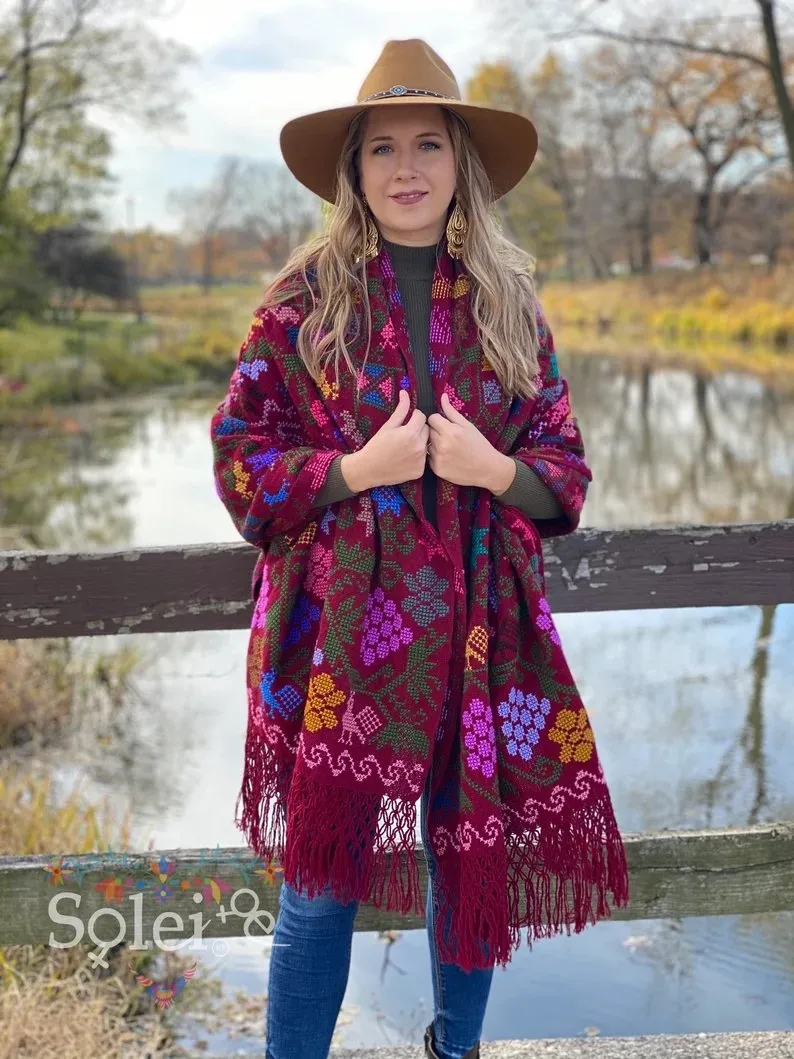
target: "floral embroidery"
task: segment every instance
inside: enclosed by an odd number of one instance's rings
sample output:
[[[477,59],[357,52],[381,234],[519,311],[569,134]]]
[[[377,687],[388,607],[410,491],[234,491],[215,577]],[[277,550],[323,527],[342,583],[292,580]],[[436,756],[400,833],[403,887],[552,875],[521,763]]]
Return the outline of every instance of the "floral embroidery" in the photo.
[[[369,597],[366,610],[362,648],[362,657],[366,664],[371,664],[377,659],[382,660],[391,652],[397,651],[402,645],[413,642],[413,633],[411,629],[403,625],[403,620],[394,601],[386,598],[382,588],[378,587]]]
[[[309,559],[309,564],[305,581],[307,589],[323,599],[327,593],[332,562],[332,551],[319,543],[315,543],[312,547]]]
[[[490,708],[479,698],[475,698],[463,713],[464,743],[468,751],[467,764],[471,769],[481,772],[488,780],[494,776],[496,761],[495,733]]]
[[[285,640],[286,645],[294,645],[300,640],[301,636],[309,632],[313,624],[317,622],[321,613],[320,606],[311,602],[305,594],[301,594],[292,613],[289,628]]]
[[[549,738],[554,742],[560,744],[560,759],[564,764],[573,760],[579,762],[585,762],[589,761],[594,749],[594,736],[587,717],[586,710],[582,708],[578,710],[562,709],[557,716],[555,725],[549,732]]]
[[[559,647],[561,644],[561,640],[554,624],[549,603],[545,597],[542,597],[539,602],[540,609],[542,613],[536,620],[537,627],[544,631],[549,632],[551,641]]]
[[[416,574],[410,574],[405,577],[405,584],[410,594],[403,603],[403,608],[416,624],[423,628],[427,628],[436,620],[443,617],[449,612],[449,608],[442,599],[443,593],[449,586],[449,581],[436,574],[430,565],[425,565]]]
[[[547,717],[551,709],[550,701],[544,697],[540,700],[533,694],[526,694],[516,687],[512,687],[508,696],[508,700],[501,703],[498,708],[499,716],[505,719],[501,727],[502,732],[507,739],[506,748],[509,754],[520,757],[525,761],[529,761],[532,756],[534,746],[538,743],[540,734],[544,729]]]
[[[337,688],[332,677],[326,673],[321,673],[311,679],[308,692],[304,717],[305,726],[310,732],[315,732],[323,728],[331,729],[337,727],[339,720],[334,708],[345,702],[346,697],[344,692]]]

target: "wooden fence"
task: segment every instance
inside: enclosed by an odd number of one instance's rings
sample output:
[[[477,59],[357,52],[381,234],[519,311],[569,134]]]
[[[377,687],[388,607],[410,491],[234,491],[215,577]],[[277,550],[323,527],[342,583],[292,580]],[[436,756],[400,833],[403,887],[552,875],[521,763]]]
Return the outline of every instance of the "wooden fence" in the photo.
[[[243,849],[201,849],[64,857],[0,857],[0,944],[69,942],[79,933],[99,947],[119,936],[146,942],[157,929],[167,941],[200,937],[207,939],[267,933],[278,903],[278,875]],[[251,616],[250,582],[255,552],[244,543],[106,553],[0,553],[0,638],[10,639],[246,628]],[[556,612],[569,612],[794,603],[794,521],[764,524],[637,530],[588,530],[544,543],[549,601]],[[644,833],[625,835],[631,876],[631,906],[615,911],[615,919],[653,918],[794,910],[794,821],[732,829]],[[361,907],[355,926],[360,930],[421,927],[423,920]]]

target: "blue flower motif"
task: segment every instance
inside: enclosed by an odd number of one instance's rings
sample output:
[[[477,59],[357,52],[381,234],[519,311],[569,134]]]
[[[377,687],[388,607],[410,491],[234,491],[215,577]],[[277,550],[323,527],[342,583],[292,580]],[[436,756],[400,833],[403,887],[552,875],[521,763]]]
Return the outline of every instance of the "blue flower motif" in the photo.
[[[286,328],[286,335],[290,345],[294,348],[297,344],[299,330],[298,326],[293,325]]]
[[[247,463],[253,472],[257,472],[263,468],[269,468],[278,459],[281,454],[279,448],[271,448],[263,453],[256,453],[247,459]]]
[[[381,486],[371,490],[371,495],[379,515],[389,511],[398,516],[400,515],[405,506],[405,502],[399,489],[394,486]]]
[[[484,383],[484,397],[485,403],[490,405],[499,404],[502,392],[498,382],[492,379],[486,379]]]
[[[240,373],[256,381],[262,373],[268,370],[268,365],[266,361],[260,358],[249,361],[244,361],[240,363]]]
[[[247,426],[244,420],[235,417],[225,416],[215,428],[215,434],[223,436],[246,431]]]
[[[536,695],[524,693],[513,685],[506,701],[499,704],[498,713],[503,720],[501,730],[507,741],[506,748],[509,754],[520,757],[525,761],[529,761],[538,742],[551,709],[550,701],[545,697],[539,700]]]
[[[285,640],[286,645],[292,646],[298,642],[302,635],[308,632],[313,624],[319,620],[321,609],[319,605],[311,602],[307,596],[302,593],[293,609],[287,634]]]

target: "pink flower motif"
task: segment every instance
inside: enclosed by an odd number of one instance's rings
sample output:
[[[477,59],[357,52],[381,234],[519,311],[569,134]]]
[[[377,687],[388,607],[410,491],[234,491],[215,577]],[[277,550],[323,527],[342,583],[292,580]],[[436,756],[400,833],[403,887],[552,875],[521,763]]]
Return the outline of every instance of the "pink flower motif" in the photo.
[[[480,772],[488,779],[493,777],[497,760],[496,756],[495,733],[490,706],[479,698],[475,698],[463,714],[464,744],[468,751],[467,758],[467,767]]]
[[[332,559],[332,551],[324,547],[321,543],[317,542],[312,547],[310,551],[308,567],[305,581],[307,589],[320,598],[324,598],[328,590]]]
[[[319,400],[314,400],[310,406],[311,414],[314,420],[319,424],[325,426],[329,425],[330,419],[325,411],[323,402]]]
[[[551,614],[550,606],[546,598],[542,597],[540,601],[540,607],[541,613],[536,621],[537,627],[546,632],[550,633],[550,638],[553,643],[560,646],[561,642],[559,635],[555,627]]]
[[[456,410],[462,413],[465,407],[465,402],[460,399],[453,389],[447,386],[445,387],[445,391],[451,403]]]

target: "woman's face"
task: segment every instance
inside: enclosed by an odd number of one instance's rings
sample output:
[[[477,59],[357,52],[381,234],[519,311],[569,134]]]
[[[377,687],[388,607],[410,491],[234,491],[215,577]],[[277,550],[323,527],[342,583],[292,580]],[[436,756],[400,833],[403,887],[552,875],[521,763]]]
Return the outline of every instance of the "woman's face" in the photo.
[[[360,155],[360,178],[362,191],[383,236],[393,242],[410,245],[431,245],[439,240],[445,228],[448,208],[455,192],[456,168],[453,148],[441,108],[436,105],[406,105],[373,108],[367,116]]]

